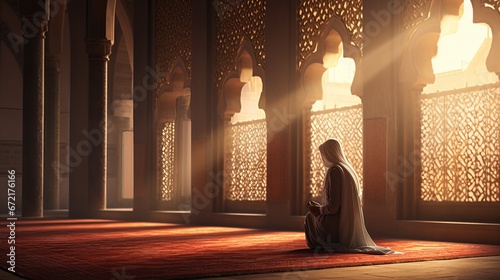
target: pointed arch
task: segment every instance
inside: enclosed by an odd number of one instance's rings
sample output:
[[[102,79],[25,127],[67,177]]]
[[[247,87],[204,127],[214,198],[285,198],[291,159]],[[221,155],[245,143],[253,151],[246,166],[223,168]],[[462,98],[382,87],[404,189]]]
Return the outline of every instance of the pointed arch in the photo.
[[[441,35],[455,33],[467,0],[432,1],[428,19],[408,30],[406,47],[401,60],[400,73],[401,93],[397,97],[400,113],[396,116],[398,123],[398,149],[399,157],[413,163],[410,172],[398,184],[402,218],[416,220],[441,220],[463,222],[497,222],[499,217],[489,214],[498,212],[499,206],[489,203],[498,200],[498,193],[490,189],[499,190],[494,186],[495,181],[487,178],[493,172],[485,170],[495,169],[494,149],[497,139],[494,135],[498,130],[498,126],[487,126],[491,123],[497,124],[498,120],[489,104],[495,104],[495,96],[498,91],[498,84],[489,84],[478,86],[471,86],[465,82],[459,86],[450,83],[450,91],[440,86],[422,95],[423,89],[427,84],[435,83],[435,76],[431,61],[437,53],[437,44]],[[487,22],[491,29],[500,27],[498,8],[485,3],[490,1],[472,1],[473,22]],[[489,48],[488,60],[495,56],[497,61],[486,61],[488,71],[498,74],[498,46]],[[443,74],[448,79],[461,79],[468,80],[467,76],[475,67]],[[468,169],[471,164],[481,171],[476,173]]]
[[[409,42],[403,54],[400,72],[400,81],[407,89],[421,91],[425,85],[433,83],[435,80],[431,59],[437,54],[437,45],[440,35],[443,31],[448,32],[443,25],[450,25],[450,19],[452,24],[458,24],[463,8],[463,0],[446,0],[442,1],[433,1],[431,5],[429,18],[409,31]]]
[[[235,113],[242,113],[247,100],[245,96],[248,87],[252,86],[256,80],[264,81],[265,77],[263,69],[258,65],[253,46],[248,40],[242,39],[234,60],[232,69],[223,79],[219,90],[218,107],[219,123],[222,133],[218,134],[221,151],[224,176],[223,177],[223,190],[225,194],[219,198],[219,211],[236,212],[257,212],[262,213],[265,209],[267,178],[267,127],[265,119],[236,121]],[[260,109],[265,108],[264,93],[259,86],[260,96],[254,95],[252,110],[256,107]]]
[[[160,94],[161,94],[167,91],[170,92],[182,91],[183,90],[190,87],[190,81],[185,61],[182,58],[178,57],[174,59],[174,60],[166,77],[166,84],[158,90]]]
[[[351,96],[362,97],[361,68],[361,51],[357,44],[351,41],[347,27],[342,20],[334,16],[330,19],[321,32],[314,52],[308,56],[300,66],[299,72],[297,100],[301,110],[302,126],[300,126],[302,142],[300,147],[301,151],[298,169],[303,173],[301,188],[297,192],[297,201],[303,206],[307,200],[316,199],[321,192],[324,167],[321,161],[321,157],[317,149],[321,142],[331,137],[336,137],[349,144],[344,147],[350,151],[351,161],[362,177],[362,162],[363,157],[362,150],[362,109],[360,105],[343,108],[335,108],[315,111],[313,105],[318,101],[324,99],[325,82],[324,78],[328,69],[334,69],[342,58],[350,58],[354,63],[355,70],[353,79],[347,90]]]
[[[257,76],[261,78],[263,83],[265,82],[264,70],[257,64],[257,60],[255,56],[255,52],[251,43],[247,39],[242,39],[235,60],[233,70],[224,77],[219,94],[218,103],[218,108],[217,108],[219,115],[222,119],[229,120],[233,115],[241,110],[241,92],[243,87],[246,83],[251,81],[252,77]],[[260,96],[259,103],[259,109],[265,109],[265,94],[263,90]]]
[[[167,83],[157,90],[157,119],[160,124],[166,121],[171,121],[175,120],[176,114],[176,101],[178,97],[188,95],[190,94],[190,82],[185,62],[179,57],[174,60],[174,61],[166,78]]]
[[[332,67],[335,66],[341,56],[354,59],[356,70],[353,82],[351,86],[351,93],[360,97],[362,96],[362,89],[360,73],[361,53],[354,43],[349,40],[349,34],[343,22],[336,17],[332,17],[324,29],[321,35],[315,52],[308,57],[300,67],[299,72],[299,89],[301,89],[299,100],[305,105],[309,105],[322,98],[322,89],[321,82],[322,76],[327,69],[325,65]]]
[[[121,27],[123,39],[126,46],[127,51],[130,62],[130,65],[133,65],[134,44],[133,43],[133,32],[132,27],[131,18],[122,0],[116,0],[116,17]]]
[[[169,66],[169,71],[165,77],[164,81],[158,89],[156,93],[156,104],[155,109],[157,132],[156,136],[157,140],[157,148],[159,152],[157,157],[158,163],[158,176],[157,188],[155,197],[158,209],[173,209],[181,203],[185,204],[190,198],[190,192],[187,190],[191,188],[190,181],[191,172],[190,165],[191,141],[190,137],[191,133],[190,108],[191,108],[190,95],[190,80],[186,63],[180,56],[177,56]]]

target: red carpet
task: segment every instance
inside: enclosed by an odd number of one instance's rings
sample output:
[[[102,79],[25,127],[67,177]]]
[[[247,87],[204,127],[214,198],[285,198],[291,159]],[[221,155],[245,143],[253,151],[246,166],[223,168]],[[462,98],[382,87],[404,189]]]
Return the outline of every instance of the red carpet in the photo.
[[[388,247],[405,254],[401,255],[378,255],[317,253],[306,248],[303,232],[277,232],[237,228],[209,227],[190,227],[179,225],[158,223],[106,221],[94,220],[50,220],[38,221],[18,220],[16,226],[16,272],[30,279],[114,279],[162,279],[185,278],[310,269],[360,265],[392,263],[455,258],[481,256],[500,255],[500,246],[407,240],[375,240],[378,245]],[[9,265],[5,262],[8,247],[7,240],[4,229],[0,253],[4,259],[0,264],[5,268]]]

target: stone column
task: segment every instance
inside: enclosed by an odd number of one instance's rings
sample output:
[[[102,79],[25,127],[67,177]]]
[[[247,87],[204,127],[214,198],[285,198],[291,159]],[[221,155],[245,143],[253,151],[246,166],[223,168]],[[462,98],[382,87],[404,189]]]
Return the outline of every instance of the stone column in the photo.
[[[43,149],[44,145],[44,125],[43,121],[44,111],[44,45],[45,33],[48,29],[47,24],[47,16],[44,5],[45,1],[21,1],[21,10],[23,15],[22,26],[24,40],[23,77],[23,174],[22,213],[23,217],[39,217],[43,216],[43,191],[44,153]]]
[[[192,192],[191,207],[191,213],[183,215],[184,223],[201,223],[206,221],[206,215],[211,214],[213,208],[219,209],[220,205],[212,205],[213,200],[207,203],[199,198],[204,191],[205,186],[214,182],[214,177],[218,187],[221,187],[218,178],[223,176],[214,172],[216,164],[213,151],[208,147],[213,147],[212,143],[216,125],[216,116],[207,108],[216,108],[217,100],[215,92],[215,75],[213,71],[216,67],[215,58],[215,43],[210,40],[215,34],[214,11],[211,1],[199,2],[196,0],[192,0],[192,18],[198,20],[193,20],[192,29],[192,61],[191,84],[191,98],[190,100],[192,140],[191,161],[191,188]]]
[[[91,150],[89,155],[88,178],[88,205],[90,213],[95,213],[106,208],[106,185],[107,163],[107,81],[109,56],[111,52],[111,42],[108,40],[96,40],[88,39],[86,43],[89,60],[89,80],[88,131],[86,132]]]
[[[88,210],[88,154],[89,150],[84,148],[88,145],[87,137],[82,133],[88,129],[88,97],[88,61],[84,36],[70,36],[71,59],[70,80],[70,119],[69,121],[70,145],[67,151],[68,155],[68,161],[61,165],[62,169],[69,174],[69,199],[68,212],[70,218],[89,218]],[[68,11],[69,30],[70,34],[86,34],[86,14],[80,12],[86,9],[86,1],[71,1],[67,3]]]
[[[154,11],[154,1],[134,1],[134,20],[133,24],[134,38],[134,100],[133,118],[134,134],[134,201],[133,210],[136,217],[145,217],[152,208],[154,202],[151,198],[154,191],[156,176],[156,163],[151,156],[154,155],[155,147],[153,143],[156,139],[151,137],[153,129],[153,120],[151,117],[151,107],[153,92],[144,82],[146,80],[148,84],[152,84],[156,83],[154,75],[152,75],[150,65],[153,65],[151,61],[153,52],[152,47],[153,29],[152,27],[150,11]],[[144,95],[147,95],[144,100],[140,100]]]
[[[176,146],[177,154],[177,158],[175,163],[178,167],[178,195],[177,197],[179,200],[176,206],[180,203],[187,203],[186,199],[191,197],[191,121],[188,117],[188,112],[190,100],[190,95],[185,95],[177,98],[176,115],[176,128],[178,135],[179,142]]]
[[[292,192],[292,186],[294,182],[295,173],[290,163],[293,159],[292,153],[295,154],[291,147],[291,125],[294,120],[291,109],[291,102],[296,83],[295,76],[295,60],[296,56],[295,49],[296,36],[295,29],[291,23],[296,15],[296,1],[268,1],[267,6],[266,28],[265,32],[266,38],[265,48],[266,52],[266,81],[264,87],[266,102],[266,116],[268,130],[267,179],[267,226],[274,228],[290,228],[290,221],[283,218],[291,216]]]
[[[394,230],[389,223],[396,219],[395,199],[397,186],[392,186],[390,179],[394,175],[393,168],[396,158],[397,144],[396,113],[400,105],[396,102],[398,91],[397,85],[398,70],[400,63],[398,50],[400,42],[394,25],[397,21],[393,18],[398,15],[388,1],[365,1],[363,7],[363,25],[370,28],[364,31],[363,61],[361,71],[363,79],[363,179],[363,206],[365,222],[369,233],[373,235],[381,235]],[[382,26],[379,18],[381,14],[388,15],[387,22]]]
[[[60,62],[58,57],[48,55],[45,59],[45,102],[44,123],[45,127],[44,136],[45,141],[44,154],[44,187],[43,192],[44,210],[50,210],[59,209],[60,161],[60,74]]]

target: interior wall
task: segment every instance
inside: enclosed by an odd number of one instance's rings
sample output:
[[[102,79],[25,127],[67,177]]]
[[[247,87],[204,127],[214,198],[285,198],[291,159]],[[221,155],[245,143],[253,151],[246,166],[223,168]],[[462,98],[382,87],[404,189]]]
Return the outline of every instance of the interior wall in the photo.
[[[16,205],[17,209],[21,209],[22,179],[22,93],[23,86],[22,81],[22,43],[20,43],[21,37],[21,22],[16,10],[19,6],[15,7],[5,1],[0,1],[0,23],[2,26],[2,31],[7,31],[6,37],[2,35],[0,43],[0,152],[0,182],[7,182],[8,170],[14,169],[16,173]],[[0,192],[0,214],[7,213],[7,191]]]
[[[9,49],[3,41],[0,45],[0,61],[3,61],[0,65],[0,182],[7,182],[8,170],[15,170],[16,174],[16,208],[21,210],[22,180],[22,75],[21,70],[10,49]],[[0,213],[4,214],[8,212],[7,203],[7,191],[0,192]]]

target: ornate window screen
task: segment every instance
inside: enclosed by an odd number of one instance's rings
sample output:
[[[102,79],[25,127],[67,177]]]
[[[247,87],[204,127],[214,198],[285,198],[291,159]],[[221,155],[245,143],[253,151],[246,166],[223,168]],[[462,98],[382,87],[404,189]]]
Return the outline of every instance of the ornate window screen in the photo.
[[[191,66],[192,62],[191,58],[192,40],[192,9],[190,1],[180,0],[159,0],[155,2],[155,46],[156,64],[157,68],[155,69],[158,73],[158,89],[168,83],[166,75],[171,71],[175,61],[178,58],[185,62],[188,79],[191,77]]]
[[[481,1],[485,6],[490,7],[500,12],[500,1],[498,0],[481,0]]]
[[[362,188],[362,181],[363,169],[362,162],[363,158],[362,127],[363,122],[362,113],[362,105],[356,105],[339,109],[335,109],[315,112],[311,113],[311,154],[309,155],[310,165],[309,181],[307,185],[310,193],[313,197],[317,197],[321,195],[326,170],[322,161],[319,150],[319,146],[326,140],[330,138],[335,138],[340,141],[347,159],[352,165],[357,173]]]
[[[161,186],[160,188],[160,192],[161,201],[168,201],[172,200],[173,196],[174,184],[174,169],[175,135],[175,122],[166,122],[161,130],[160,138],[160,168],[161,166],[160,175],[160,182]]]
[[[331,17],[337,17],[343,21],[349,34],[349,41],[362,52],[363,30],[362,20],[363,18],[363,9],[362,0],[341,1],[339,0],[298,0],[297,20],[298,24],[298,65],[300,66],[311,53],[315,52],[321,33]]]
[[[466,88],[461,90],[431,94],[421,95],[420,100],[421,124],[416,124],[421,126],[421,177],[420,198],[424,201],[483,202],[500,202],[500,85],[496,84],[486,87]]]
[[[431,8],[432,0],[407,0],[401,1],[402,7],[402,14],[403,12],[402,21],[403,19],[402,26],[405,29],[412,29],[420,23],[429,17],[429,13]]]
[[[233,124],[227,123],[225,129],[225,164],[224,169],[226,173],[224,183],[225,196],[227,200],[248,201],[262,201],[266,200],[267,157],[267,128],[265,119],[261,120],[244,122]]]
[[[217,0],[212,3],[217,16],[215,20],[216,28],[216,83],[217,87],[221,87],[224,76],[234,69],[234,57],[236,56],[241,43],[242,39],[246,39],[251,43],[255,53],[256,60],[257,65],[263,68],[265,67],[265,21],[267,0]]]

